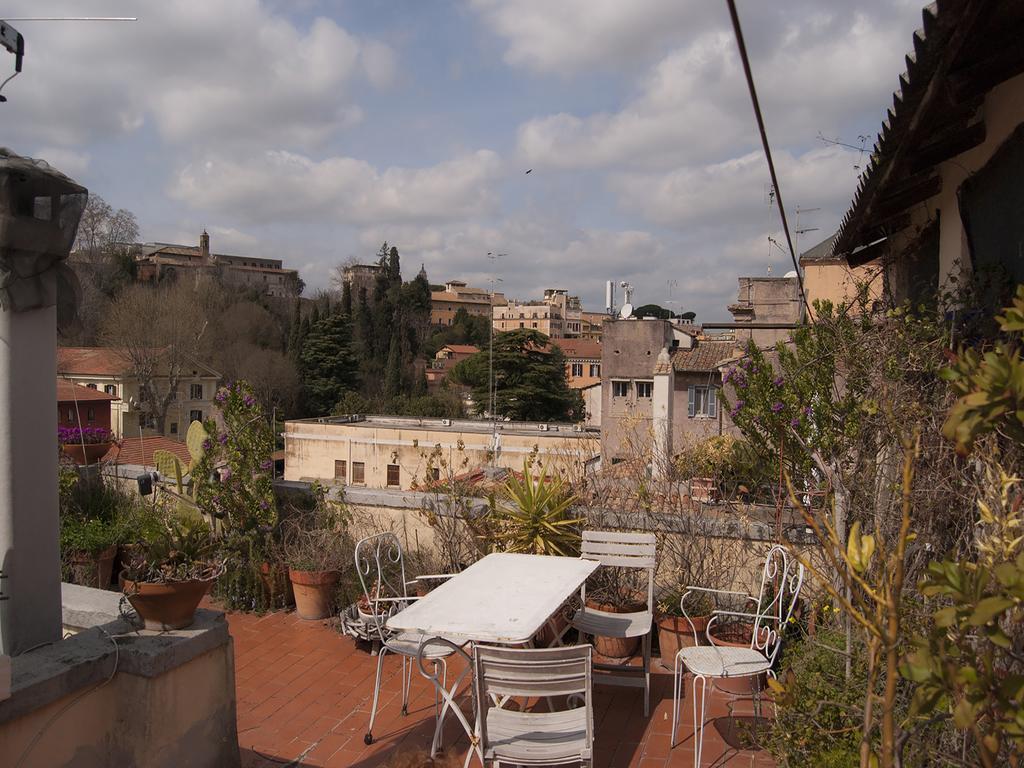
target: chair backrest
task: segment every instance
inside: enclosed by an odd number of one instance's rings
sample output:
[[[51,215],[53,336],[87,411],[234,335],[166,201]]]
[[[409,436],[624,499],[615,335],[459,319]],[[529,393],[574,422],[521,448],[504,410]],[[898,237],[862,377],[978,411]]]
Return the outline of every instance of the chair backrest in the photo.
[[[656,565],[656,536],[652,533],[608,532],[584,530],[582,534],[581,551],[581,558],[598,561],[602,566],[638,569],[644,569],[648,571],[647,610],[653,610],[654,576]],[[585,584],[581,591],[581,598],[585,600]]]
[[[779,641],[792,614],[801,590],[806,570],[782,545],[773,545],[766,555],[759,592],[757,612],[751,640],[751,648],[762,652],[770,662],[774,661],[781,645]]]
[[[587,710],[587,748],[593,747],[592,648],[589,644],[557,648],[521,649],[494,647],[478,645],[474,649],[473,658],[477,715],[481,730],[481,745],[485,752],[489,743],[486,725],[486,714],[493,701],[507,697],[551,697],[560,696],[581,697]]]
[[[361,539],[355,544],[354,561],[365,599],[366,608],[361,607],[360,613],[374,628],[382,644],[388,636],[384,625],[390,616],[405,607],[403,600],[408,600],[403,553],[399,539],[394,533],[386,532]]]

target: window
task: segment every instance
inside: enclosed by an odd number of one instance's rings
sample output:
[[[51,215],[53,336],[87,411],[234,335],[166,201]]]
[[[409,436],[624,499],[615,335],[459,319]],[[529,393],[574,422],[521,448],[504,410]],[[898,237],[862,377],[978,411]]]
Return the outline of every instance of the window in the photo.
[[[67,411],[67,422],[72,423],[75,421],[75,414],[74,409],[69,407]]]
[[[178,434],[178,422],[170,422],[169,432],[172,436]]]
[[[94,383],[90,383],[86,385],[87,387],[93,390],[97,390],[98,388],[96,384]]]
[[[91,407],[87,409],[87,422],[91,423],[95,422],[95,409]]]
[[[365,462],[352,462],[352,484],[361,484],[365,483]]]
[[[612,394],[613,398],[625,398],[629,396],[630,382],[626,381],[612,381]]]
[[[334,465],[334,478],[344,481],[347,479],[347,460],[335,460]]]
[[[386,470],[386,478],[387,486],[400,486],[400,467],[396,464],[388,464]]]
[[[170,391],[170,400],[173,401],[177,401],[178,399],[178,390],[179,389],[175,388],[171,390]]]
[[[436,481],[440,480],[440,469],[437,467],[429,467],[429,473],[431,480]]]
[[[117,386],[112,384],[104,385],[104,391],[108,394],[115,397],[117,396]]]
[[[571,363],[571,375],[574,377],[583,377],[583,363]]]
[[[203,414],[202,410],[190,410],[190,422],[200,421],[201,422],[203,418]]]
[[[636,384],[637,394],[637,398],[651,398],[653,394],[653,381],[637,381]]]
[[[688,413],[689,417],[704,418],[717,418],[717,396],[715,387],[701,386],[690,386],[688,393]]]
[[[536,322],[532,322],[532,328],[536,329],[538,327],[538,323]]]
[[[195,400],[203,400],[203,386],[200,382],[200,384],[190,384],[190,399]]]
[[[600,364],[590,364],[589,369],[589,375],[593,377],[600,377]]]
[[[524,328],[525,326],[523,322],[520,322],[519,325],[520,328]]]

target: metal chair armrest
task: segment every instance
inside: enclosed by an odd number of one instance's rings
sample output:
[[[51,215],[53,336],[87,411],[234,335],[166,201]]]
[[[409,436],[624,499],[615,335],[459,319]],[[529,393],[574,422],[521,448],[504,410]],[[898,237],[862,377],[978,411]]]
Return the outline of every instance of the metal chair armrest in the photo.
[[[416,576],[412,583],[418,580],[425,579],[444,580],[451,579],[458,574],[424,574]]]
[[[734,591],[706,588],[695,586],[688,586],[686,589],[687,592],[692,591],[696,591],[717,594],[724,594],[744,597],[749,601],[755,601],[755,598],[746,593]]]

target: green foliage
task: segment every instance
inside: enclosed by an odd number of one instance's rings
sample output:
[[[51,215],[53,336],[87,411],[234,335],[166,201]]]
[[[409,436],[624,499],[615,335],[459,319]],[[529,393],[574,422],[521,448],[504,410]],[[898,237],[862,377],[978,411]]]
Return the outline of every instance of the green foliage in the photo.
[[[956,444],[958,452],[966,454],[975,440],[982,435],[997,430],[1018,443],[1024,442],[1024,358],[1022,354],[1022,339],[1024,335],[1024,284],[1018,288],[1012,305],[996,318],[1004,338],[997,341],[992,349],[984,353],[972,347],[963,347],[951,365],[941,373],[959,396],[949,413],[942,433]]]
[[[394,415],[427,418],[461,418],[466,415],[461,398],[452,393],[443,392],[413,396],[401,395],[389,398],[368,398],[357,392],[347,392],[332,409],[332,415],[357,414],[371,414]]]
[[[107,549],[124,541],[127,533],[121,520],[105,520],[94,518],[86,518],[73,515],[61,518],[60,533],[60,545],[65,557],[80,553],[95,556]]]
[[[306,401],[307,411],[319,415],[327,414],[345,391],[355,388],[357,380],[357,366],[352,352],[351,325],[348,316],[341,314],[331,314],[312,322],[309,331],[304,340],[299,360]]]
[[[442,347],[451,344],[459,344],[472,345],[482,349],[489,343],[491,327],[487,317],[479,315],[471,315],[463,308],[459,308],[455,314],[451,325],[442,327],[434,332],[424,346],[424,356],[429,359],[433,358]]]
[[[509,472],[501,497],[493,512],[494,533],[504,551],[543,555],[574,556],[578,553],[579,529],[582,519],[571,516],[571,509],[577,498],[558,475],[549,475],[546,468],[542,466],[537,477],[533,478],[529,462],[524,462],[522,477]]]
[[[222,430],[215,419],[208,419],[203,427],[209,436],[202,444],[203,454],[191,472],[196,486],[196,502],[202,512],[223,523],[225,531],[245,534],[272,527],[277,520],[272,481],[274,438],[261,407],[248,384],[240,381],[218,390],[214,399],[221,414]]]
[[[168,507],[161,517],[159,530],[141,546],[134,550],[125,568],[125,579],[137,582],[156,582],[160,583],[215,578],[222,569],[222,563],[218,562],[217,543],[208,525],[198,518],[180,516]]]
[[[776,694],[777,718],[769,721],[767,734],[760,739],[765,747],[778,761],[781,766],[813,766],[823,768],[846,768],[859,764],[863,698],[868,679],[864,646],[858,643],[854,645],[850,679],[845,678],[843,654],[831,648],[842,648],[844,640],[840,630],[820,631],[816,637],[789,643],[783,651],[780,663],[782,692]]]
[[[66,558],[76,553],[96,554],[114,545],[128,541],[132,534],[137,508],[142,505],[137,496],[120,488],[114,481],[80,479],[73,468],[61,466],[58,482],[60,507],[60,539],[62,555]]]
[[[316,572],[329,571],[342,572],[353,567],[354,539],[349,530],[352,517],[345,502],[328,500],[326,491],[318,482],[312,487],[313,505],[310,510],[294,513],[282,524],[281,547],[285,564],[291,569]]]
[[[560,348],[549,344],[546,336],[528,328],[495,334],[493,349],[493,376],[495,391],[495,416],[526,421],[578,421],[584,417],[584,405],[581,393],[568,387],[565,372],[565,358]],[[477,414],[485,413],[489,403],[489,352],[485,350],[454,365],[449,375],[452,380],[472,387]]]

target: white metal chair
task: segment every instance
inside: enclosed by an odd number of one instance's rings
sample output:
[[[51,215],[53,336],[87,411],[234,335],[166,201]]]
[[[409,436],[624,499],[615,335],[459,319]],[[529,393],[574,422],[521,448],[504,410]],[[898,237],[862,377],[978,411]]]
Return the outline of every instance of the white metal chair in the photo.
[[[435,678],[439,673],[443,682],[446,678],[445,659],[455,652],[456,646],[445,642],[428,643],[421,649],[425,637],[414,633],[394,634],[386,628],[387,619],[419,597],[408,595],[408,582],[405,574],[403,553],[399,539],[392,533],[383,533],[364,538],[357,542],[354,554],[355,565],[369,610],[369,620],[380,644],[371,713],[364,743],[368,745],[373,742],[372,731],[378,704],[384,658],[388,652],[402,657],[402,715],[408,715],[408,702],[414,661],[418,657],[433,662]],[[417,579],[448,579],[450,575],[417,576]],[[435,720],[442,716],[438,699],[435,695]]]
[[[577,763],[592,767],[594,737],[592,681],[592,647],[587,645],[544,649],[518,649],[475,646],[473,658],[475,695],[479,754],[485,765],[489,762],[496,766],[505,762],[520,765],[544,765]],[[583,706],[561,711],[533,712],[517,711],[501,707],[512,697],[551,697],[568,696],[570,701],[582,699]]]
[[[694,735],[695,740],[694,765],[699,768],[702,754],[704,718],[708,683],[718,678],[754,678],[762,674],[774,675],[773,666],[782,643],[782,636],[799,596],[805,573],[804,566],[791,558],[784,547],[776,544],[770,548],[765,559],[758,598],[745,593],[696,587],[688,587],[681,600],[682,613],[689,623],[695,639],[697,634],[692,621],[686,611],[687,596],[696,592],[737,597],[756,605],[754,613],[725,610],[714,610],[706,628],[707,646],[681,647],[676,656],[674,668],[673,713],[671,745],[675,747],[684,669],[693,674]],[[753,620],[749,647],[728,647],[715,645],[712,633],[713,626],[722,617]],[[756,680],[752,680],[756,707],[760,711]]]
[[[600,561],[602,567],[614,567],[646,570],[648,578],[645,610],[631,613],[610,613],[586,606],[586,584],[581,587],[581,607],[572,618],[571,625],[583,635],[622,638],[642,637],[642,669],[624,665],[594,664],[595,669],[615,674],[599,675],[595,682],[644,688],[644,717],[649,716],[651,640],[654,599],[654,575],[656,564],[656,540],[654,534],[582,531],[581,558]]]

